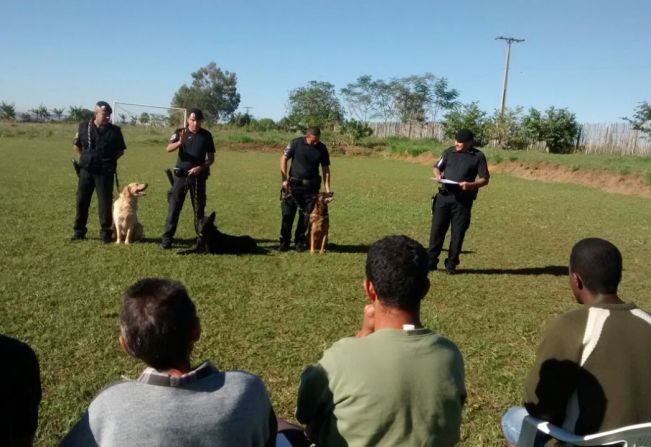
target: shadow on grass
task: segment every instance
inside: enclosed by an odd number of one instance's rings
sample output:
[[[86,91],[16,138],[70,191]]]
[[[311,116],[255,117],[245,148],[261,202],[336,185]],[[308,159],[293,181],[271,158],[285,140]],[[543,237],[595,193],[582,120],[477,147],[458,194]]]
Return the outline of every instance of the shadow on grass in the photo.
[[[546,266],[544,267],[530,267],[511,269],[501,269],[497,268],[493,269],[457,269],[455,274],[474,274],[497,275],[541,275],[564,276],[568,275],[568,266]]]
[[[327,251],[338,253],[367,253],[371,245],[365,244],[353,244],[347,245],[331,243],[328,243],[327,247]]]

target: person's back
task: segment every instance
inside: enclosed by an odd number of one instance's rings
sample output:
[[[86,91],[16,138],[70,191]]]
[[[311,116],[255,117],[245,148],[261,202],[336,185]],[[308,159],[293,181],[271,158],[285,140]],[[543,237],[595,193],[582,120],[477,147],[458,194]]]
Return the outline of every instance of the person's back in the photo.
[[[632,424],[651,421],[651,323],[651,316],[631,303],[604,303],[590,305],[563,315],[551,324],[538,351],[536,364],[531,369],[525,384],[525,406],[532,414],[544,417],[576,434],[588,434],[613,429]]]
[[[462,356],[453,342],[424,328],[406,331],[398,329],[383,329],[361,338],[346,338],[337,342],[325,352],[318,365],[306,370],[301,380],[307,386],[327,378],[331,395],[327,396],[335,407],[320,434],[318,445],[344,445],[343,439],[349,445],[451,446],[458,443],[462,406],[465,395]],[[301,395],[303,400],[318,400],[319,386],[311,390],[303,389]]]
[[[526,377],[524,407],[511,407],[502,417],[502,428],[508,444],[515,445],[519,437],[522,420],[528,414],[551,423],[577,435],[593,434],[651,420],[651,316],[631,303],[626,303],[619,298],[617,290],[622,276],[622,257],[617,247],[604,239],[586,238],[575,244],[570,255],[569,270],[570,287],[573,295],[582,308],[563,314],[550,324],[537,351],[536,360]],[[545,437],[539,434],[539,444]]]
[[[302,375],[298,394],[296,418],[303,423],[310,438],[320,446],[451,446],[459,441],[462,408],[465,401],[464,368],[461,353],[453,342],[422,327],[419,316],[420,302],[429,288],[426,250],[418,243],[404,236],[389,236],[373,244],[369,250],[364,287],[370,303],[365,307],[363,329],[354,337],[341,339],[326,350],[318,363],[307,368]]]
[[[110,446],[226,446],[261,447],[274,444],[277,426],[275,416],[263,382],[256,376],[243,372],[220,372],[207,361],[194,368],[190,366],[190,356],[194,345],[199,339],[201,331],[196,309],[184,286],[176,281],[157,279],[143,279],[132,286],[125,292],[120,313],[121,334],[119,338],[120,345],[127,353],[149,365],[136,381],[125,381],[111,385],[99,394],[90,405],[87,411],[62,442],[63,446],[105,445]]]
[[[198,376],[195,380],[172,385],[161,377],[154,380],[143,377],[138,381],[119,382],[108,387],[95,398],[81,422],[71,432],[61,445],[152,446],[177,446],[182,445],[205,446],[264,446],[270,438],[269,418],[273,415],[263,382],[255,376],[240,371],[224,372],[217,371],[207,362],[195,370]]]

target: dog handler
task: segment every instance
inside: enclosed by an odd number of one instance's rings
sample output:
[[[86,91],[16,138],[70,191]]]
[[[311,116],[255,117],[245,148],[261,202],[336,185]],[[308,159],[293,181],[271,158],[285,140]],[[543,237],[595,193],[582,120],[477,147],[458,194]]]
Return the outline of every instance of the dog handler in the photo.
[[[117,165],[117,159],[122,156],[126,147],[122,133],[120,128],[110,123],[110,119],[112,112],[110,105],[104,101],[99,101],[96,105],[93,118],[89,121],[80,123],[73,145],[74,149],[80,156],[79,167],[79,176],[76,200],[76,215],[74,225],[74,230],[71,240],[82,240],[86,237],[88,213],[93,191],[97,191],[100,228],[100,238],[103,243],[110,243],[112,238],[112,196],[113,182]]]
[[[484,154],[473,146],[474,142],[474,134],[469,129],[463,129],[456,132],[454,146],[445,150],[433,168],[434,180],[441,184],[438,193],[433,199],[432,210],[432,221],[429,245],[429,270],[436,270],[446,233],[451,224],[451,238],[449,247],[448,256],[444,263],[446,272],[454,275],[456,267],[459,263],[459,259],[465,234],[470,224],[472,205],[477,196],[478,189],[487,185],[490,176]]]
[[[204,118],[202,111],[198,109],[190,109],[187,121],[187,127],[177,130],[172,136],[166,148],[167,152],[179,151],[176,166],[174,170],[174,179],[171,192],[168,196],[169,209],[160,246],[164,249],[171,249],[173,237],[176,231],[179,217],[181,212],[187,191],[190,191],[191,199],[195,214],[194,218],[195,228],[203,221],[206,201],[206,180],[210,173],[209,166],[214,163],[215,149],[213,138],[210,132],[202,128],[201,124]]]
[[[298,252],[305,251],[307,247],[307,238],[306,233],[309,222],[309,215],[314,207],[316,195],[320,189],[321,179],[319,175],[319,164],[321,166],[325,191],[330,194],[330,163],[328,149],[320,140],[320,128],[308,128],[304,137],[296,138],[289,143],[280,159],[280,168],[282,180],[281,195],[281,209],[282,219],[279,251],[288,251],[291,238],[291,231],[297,208],[299,213],[294,239],[295,247]],[[287,159],[292,159],[289,176],[287,172]]]

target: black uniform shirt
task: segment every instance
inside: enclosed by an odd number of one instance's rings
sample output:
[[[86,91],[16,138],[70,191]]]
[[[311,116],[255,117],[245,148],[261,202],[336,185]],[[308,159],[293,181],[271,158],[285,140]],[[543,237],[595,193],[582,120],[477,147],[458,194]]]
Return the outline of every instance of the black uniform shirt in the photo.
[[[80,123],[73,145],[81,147],[80,163],[82,167],[89,168],[106,168],[114,167],[116,163],[118,155],[126,149],[126,145],[120,128],[110,123],[105,124],[99,127],[95,126],[94,121],[89,121]]]
[[[311,145],[306,142],[305,137],[300,137],[291,141],[286,148],[284,152],[284,156],[292,160],[291,168],[289,173],[290,177],[301,179],[313,179],[319,177],[319,166],[330,166],[329,154],[327,148],[323,143],[319,141],[315,145]]]
[[[180,146],[177,160],[176,167],[187,171],[194,167],[199,166],[205,163],[207,153],[215,153],[215,148],[213,138],[210,132],[200,127],[199,132],[193,133],[186,129],[187,134],[184,141]],[[174,143],[179,141],[182,129],[177,129],[168,142]]]
[[[441,157],[435,165],[440,171],[444,172],[443,178],[459,182],[474,182],[477,176],[481,178],[489,179],[490,175],[488,170],[486,158],[483,153],[476,148],[472,147],[465,151],[456,151],[454,147],[450,147],[443,152]]]
[[[463,151],[456,151],[454,147],[445,149],[435,166],[441,171],[445,173],[441,177],[458,182],[474,182],[477,176],[487,179],[490,178],[486,159],[483,153],[479,150],[473,147]],[[477,190],[463,192],[457,185],[444,184],[442,188],[452,193],[460,198],[467,196],[473,199],[477,196]]]

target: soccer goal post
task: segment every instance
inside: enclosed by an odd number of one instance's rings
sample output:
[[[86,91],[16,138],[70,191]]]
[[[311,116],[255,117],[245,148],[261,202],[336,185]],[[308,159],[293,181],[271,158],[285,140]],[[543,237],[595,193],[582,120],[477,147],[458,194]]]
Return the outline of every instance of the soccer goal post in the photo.
[[[187,109],[174,107],[169,107],[113,101],[113,109],[112,120],[114,124],[139,126],[146,127],[163,128],[167,127],[178,128],[185,127],[187,115]]]

